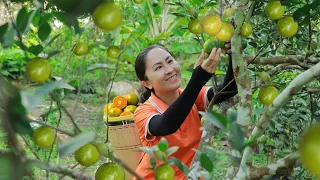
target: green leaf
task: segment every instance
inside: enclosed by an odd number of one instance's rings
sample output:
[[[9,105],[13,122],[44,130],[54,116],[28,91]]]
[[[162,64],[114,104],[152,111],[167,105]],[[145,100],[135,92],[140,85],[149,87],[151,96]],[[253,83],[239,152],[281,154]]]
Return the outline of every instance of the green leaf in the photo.
[[[151,148],[147,147],[139,147],[140,149],[151,156],[154,156],[153,150]]]
[[[38,37],[43,41],[45,41],[47,39],[51,32],[51,28],[49,24],[50,23],[45,22],[47,23],[45,23],[42,25],[40,27],[38,31]]]
[[[229,130],[230,135],[229,137],[231,145],[233,148],[241,152],[243,150],[244,146],[244,133],[239,125],[235,122],[234,122],[230,124],[230,132]]]
[[[17,88],[7,81],[6,82],[5,78],[0,76],[0,94],[1,94],[0,98],[1,106],[0,104],[0,109],[2,109],[6,115],[7,116],[3,116],[6,117],[7,121],[3,121],[6,123],[10,123],[11,126],[16,133],[23,134],[31,134],[33,131],[26,116],[27,113],[26,110],[22,104],[22,102],[20,94],[18,88]]]
[[[217,113],[212,110],[207,110],[207,112],[199,112],[200,116],[201,115],[207,120],[214,125],[223,130],[227,128],[228,123],[227,119],[221,114]]]
[[[2,70],[0,71],[2,75],[3,73],[4,76],[8,76],[10,73],[6,70]]]
[[[66,14],[62,12],[53,12],[52,14],[60,21],[69,27],[74,27],[75,32],[76,34],[80,34],[81,32],[79,25],[78,19],[74,15]]]
[[[169,148],[168,148],[166,152],[166,155],[169,156],[176,152],[179,148],[179,146],[173,146]]]
[[[34,16],[32,20],[32,24],[36,27],[38,27],[41,15],[40,13],[40,9],[38,9],[33,11],[36,11]]]
[[[60,33],[56,35],[49,40],[48,39],[48,43],[46,43],[45,47],[49,46],[62,34]]]
[[[314,10],[319,10],[320,5],[320,1],[318,0],[314,0],[312,4],[311,3],[311,8]]]
[[[55,90],[56,89],[61,89],[61,88],[73,90],[76,89],[63,81],[61,79],[60,81],[56,81],[49,83],[46,84],[38,89],[34,95],[28,94],[27,93],[23,91],[21,92],[22,100],[22,104],[27,108],[29,112],[33,112],[40,103],[41,101],[42,96],[47,94]]]
[[[309,15],[310,13],[311,5],[309,4],[305,4],[304,6],[296,10],[293,14],[293,18],[297,21],[298,21],[302,18]]]
[[[204,150],[206,151],[209,158],[213,161],[217,160],[216,159],[216,153],[214,148],[210,146],[204,146]]]
[[[15,43],[14,39],[15,33],[16,32],[11,26],[10,24],[9,27],[9,28],[5,33],[1,39],[1,43],[4,48],[6,48],[10,47]]]
[[[45,23],[49,22],[49,21],[53,16],[54,15],[50,13],[47,13],[43,14],[40,18],[39,23],[39,27],[43,25]]]
[[[152,170],[154,170],[156,167],[156,160],[154,158],[150,158],[150,162]]]
[[[19,179],[23,179],[23,177],[28,169],[29,169],[28,165],[26,169],[25,163],[22,162],[20,157],[11,152],[4,152],[6,153],[1,153],[0,158],[0,167],[1,165],[0,172],[0,179],[3,180]]]
[[[202,167],[206,169],[209,173],[210,172],[213,170],[213,164],[209,157],[204,153],[196,149],[195,150],[197,155],[199,159],[199,161]]]
[[[167,163],[171,164],[175,164],[179,169],[180,170],[187,176],[189,174],[189,170],[187,166],[178,159],[173,157],[169,159]]]
[[[0,26],[0,39],[1,39],[3,35],[7,32],[9,26],[8,23],[6,23]]]
[[[59,50],[48,53],[47,59],[48,59],[53,56],[58,54],[62,52],[61,51],[57,51]]]
[[[29,50],[28,51],[35,55],[36,56],[40,54],[43,50],[43,49],[42,45],[38,44],[39,45],[33,45],[27,49]]]
[[[249,46],[250,45],[254,47],[257,47],[257,43],[253,42],[249,42]]]
[[[163,136],[158,144],[158,148],[163,152],[167,152],[166,151],[168,147],[168,142]]]
[[[21,8],[17,16],[17,20],[16,21],[17,27],[19,31],[19,32],[23,34],[25,31],[27,27],[28,23],[28,13],[26,7],[22,7],[24,8]]]
[[[71,139],[60,144],[58,144],[58,153],[60,157],[63,157],[68,155],[72,153],[84,145],[90,143],[95,140],[96,136],[95,132],[84,132],[86,133],[82,133],[72,138]]]

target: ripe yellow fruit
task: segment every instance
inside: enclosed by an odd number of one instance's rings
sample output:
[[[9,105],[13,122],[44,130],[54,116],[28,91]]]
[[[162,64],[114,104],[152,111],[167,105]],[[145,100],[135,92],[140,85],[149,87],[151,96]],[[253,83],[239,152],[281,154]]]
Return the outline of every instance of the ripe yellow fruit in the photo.
[[[298,29],[298,23],[294,21],[293,17],[289,16],[287,16],[282,18],[281,18],[278,22],[276,27],[281,36],[288,37],[294,36],[297,33]]]
[[[113,107],[114,109],[113,103],[108,103],[108,104],[104,106],[104,115],[108,115],[108,113]]]
[[[265,8],[266,13],[267,15],[270,19],[274,20],[278,19],[282,17],[285,11],[285,7],[283,6],[281,6],[281,2],[279,1],[272,1],[270,2],[269,2]]]
[[[231,40],[232,36],[233,36],[234,28],[230,23],[222,23],[222,26],[220,31],[217,35],[216,33],[217,40],[218,39],[222,41],[227,41]]]
[[[127,94],[125,97],[127,101],[128,105],[137,105],[139,101],[139,99],[137,95],[133,93],[131,94]]]
[[[222,25],[222,21],[221,20],[218,16],[214,15],[206,15],[201,21],[201,26],[203,30],[203,32],[209,35],[213,36],[217,34],[221,29]]]
[[[188,24],[188,28],[190,32],[194,34],[198,34],[202,33],[201,21],[198,19],[192,19]]]
[[[137,106],[133,105],[129,105],[125,107],[123,111],[124,112],[129,112],[134,113],[135,109],[136,111]]]

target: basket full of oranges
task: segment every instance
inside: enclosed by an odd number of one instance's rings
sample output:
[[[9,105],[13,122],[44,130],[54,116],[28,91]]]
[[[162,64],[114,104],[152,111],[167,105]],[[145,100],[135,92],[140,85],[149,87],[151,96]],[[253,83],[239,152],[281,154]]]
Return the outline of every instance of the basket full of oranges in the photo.
[[[138,96],[135,94],[128,94],[124,96],[116,96],[111,103],[106,104],[104,107],[104,120],[107,125],[106,127],[108,135],[108,138],[112,146],[113,150],[120,160],[127,164],[131,169],[135,169],[138,165],[141,154],[139,147],[141,147],[140,137],[134,123],[134,112],[138,106],[139,100]],[[125,170],[127,179],[132,179],[132,175]]]
[[[128,94],[124,96],[116,96],[111,103],[106,104],[104,107],[104,121],[111,125],[116,123],[119,122],[124,122],[127,120],[133,120],[134,115],[133,117],[134,112],[138,106],[139,100],[138,96],[136,94],[132,93],[133,94]]]

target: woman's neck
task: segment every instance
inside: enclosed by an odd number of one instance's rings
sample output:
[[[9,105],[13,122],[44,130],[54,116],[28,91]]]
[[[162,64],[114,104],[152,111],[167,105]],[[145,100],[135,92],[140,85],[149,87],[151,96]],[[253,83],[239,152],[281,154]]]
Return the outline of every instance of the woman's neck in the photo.
[[[157,92],[155,93],[157,97],[167,104],[167,105],[171,105],[179,96],[179,91],[177,90],[169,92]]]

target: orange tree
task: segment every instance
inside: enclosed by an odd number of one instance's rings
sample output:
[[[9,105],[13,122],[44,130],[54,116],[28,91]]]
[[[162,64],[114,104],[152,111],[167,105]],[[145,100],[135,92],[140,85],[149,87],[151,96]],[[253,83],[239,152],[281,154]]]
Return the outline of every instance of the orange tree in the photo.
[[[44,148],[56,146],[51,142],[57,136],[52,134],[58,131],[72,137],[69,141],[58,143],[58,152],[60,157],[75,153],[84,159],[78,160],[80,164],[88,165],[96,162],[100,155],[111,159],[115,164],[104,165],[99,169],[114,168],[118,172],[117,176],[123,180],[123,171],[121,166],[135,175],[133,171],[111,154],[104,155],[95,141],[95,132],[83,132],[61,103],[61,89],[75,89],[70,85],[74,78],[73,73],[81,69],[78,79],[81,87],[82,77],[86,72],[96,73],[98,69],[107,69],[112,78],[106,80],[111,83],[116,80],[129,78],[128,74],[133,73],[134,58],[140,50],[148,45],[158,43],[169,48],[181,65],[183,79],[187,80],[190,76],[195,58],[202,48],[209,49],[227,41],[231,41],[233,68],[238,89],[238,97],[227,115],[220,114],[213,100],[206,111],[201,113],[204,117],[206,134],[203,139],[200,150],[196,150],[198,162],[190,169],[170,155],[176,151],[178,147],[170,147],[164,138],[156,147],[141,149],[168,164],[174,164],[186,174],[194,173],[194,169],[200,170],[194,175],[211,179],[215,177],[216,162],[227,161],[219,158],[221,154],[227,155],[232,163],[225,170],[225,177],[231,179],[260,179],[267,176],[272,177],[287,176],[291,174],[301,177],[304,171],[292,172],[301,154],[302,166],[312,175],[320,175],[310,158],[319,156],[318,152],[309,147],[320,147],[312,137],[319,137],[312,128],[299,145],[301,134],[319,118],[318,98],[320,69],[319,46],[319,1],[250,1],[246,0],[226,1],[197,0],[189,1],[155,1],[149,0],[124,2],[120,1],[86,0],[82,1],[70,0],[66,1],[58,0],[39,1],[36,5],[29,1],[13,0],[2,3],[8,11],[14,2],[23,5],[16,16],[9,13],[8,21],[0,26],[0,34],[2,50],[17,49],[23,52],[17,58],[22,65],[14,66],[15,57],[10,57],[9,62],[1,63],[1,73],[8,79],[16,79],[16,74],[25,77],[26,82],[39,86],[35,95],[27,95],[13,86],[1,76],[1,112],[2,124],[8,137],[9,149],[1,150],[1,164],[12,172],[13,166],[19,165],[20,173],[8,173],[8,179],[33,176],[26,164],[75,178],[91,178],[80,172],[54,164],[27,157],[16,135],[26,136],[31,135],[38,146]],[[28,119],[25,114],[33,111],[39,102],[40,97],[48,94],[58,105],[60,110],[69,115],[74,127],[73,133],[47,123]],[[267,150],[266,156],[280,160],[268,162],[262,167],[255,166],[255,157]],[[155,174],[161,176],[165,170],[168,179],[172,179],[173,175],[170,166],[156,166],[152,163]],[[217,146],[212,141],[220,140],[212,135],[227,137],[227,148],[222,152],[217,150]],[[221,79],[228,57],[224,56],[219,69],[209,85],[216,86],[215,79]],[[34,130],[30,125],[30,121],[50,128],[49,131]],[[77,59],[74,55],[87,60],[70,64],[72,58]],[[98,173],[97,177],[113,175],[106,170]],[[46,63],[32,63],[36,57],[41,57]],[[61,76],[65,81],[54,81],[53,76]],[[58,21],[69,27],[56,28]],[[51,67],[44,70],[38,66],[48,66],[48,60]],[[210,40],[216,41],[209,46],[204,43]],[[114,12],[114,16],[103,12]],[[107,94],[109,102],[110,89]],[[212,124],[218,128],[212,128]],[[72,66],[76,69],[67,68]]]

